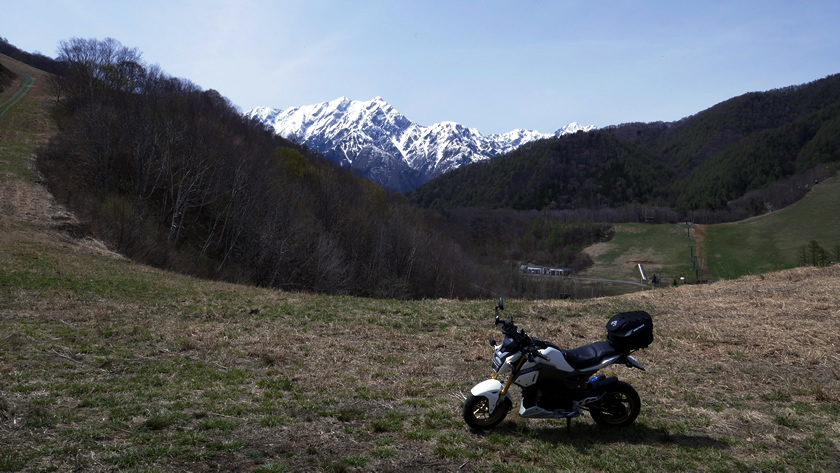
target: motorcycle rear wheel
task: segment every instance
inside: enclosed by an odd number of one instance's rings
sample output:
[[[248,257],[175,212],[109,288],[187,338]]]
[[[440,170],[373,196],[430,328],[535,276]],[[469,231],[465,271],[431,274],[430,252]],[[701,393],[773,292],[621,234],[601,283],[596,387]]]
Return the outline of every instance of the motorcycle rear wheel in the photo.
[[[634,422],[641,410],[641,403],[639,395],[631,385],[622,381],[618,381],[614,386],[609,389],[600,402],[589,407],[590,414],[595,422],[601,426],[616,427],[626,426]]]
[[[512,407],[509,399],[505,399],[504,402],[497,406],[492,414],[489,413],[489,402],[486,397],[469,395],[464,403],[463,414],[464,420],[471,428],[485,430],[494,428],[505,418]]]

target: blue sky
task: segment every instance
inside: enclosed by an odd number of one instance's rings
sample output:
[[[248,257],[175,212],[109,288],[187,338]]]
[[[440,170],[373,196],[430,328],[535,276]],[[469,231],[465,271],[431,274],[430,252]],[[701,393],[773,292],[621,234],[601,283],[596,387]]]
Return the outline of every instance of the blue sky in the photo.
[[[381,97],[410,119],[423,125],[452,120],[487,134],[525,128],[548,133],[572,121],[600,126],[636,121],[674,121],[741,94],[808,82],[840,71],[840,1],[715,1],[711,2],[653,1],[424,1],[216,0],[160,1],[25,0],[6,4],[0,17],[0,35],[23,50],[55,56],[60,41],[72,38],[113,38],[140,51],[146,63],[160,65],[168,74],[190,80],[205,89],[216,89],[244,111],[260,105],[282,108],[328,101],[343,96],[360,101]]]

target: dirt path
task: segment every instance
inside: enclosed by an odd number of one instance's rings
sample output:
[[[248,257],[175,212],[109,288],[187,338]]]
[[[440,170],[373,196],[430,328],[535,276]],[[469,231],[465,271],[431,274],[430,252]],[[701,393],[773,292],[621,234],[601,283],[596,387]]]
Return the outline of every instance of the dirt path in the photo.
[[[10,68],[8,69],[17,74],[23,78],[24,82],[18,86],[13,95],[0,103],[0,118],[11,108],[21,100],[29,91],[34,83],[34,78],[30,75]],[[14,87],[10,88],[14,90]]]
[[[700,265],[700,279],[711,280],[712,276],[709,270],[706,262],[707,260],[707,254],[705,245],[706,237],[706,228],[702,225],[696,225],[694,228],[694,235],[698,261],[698,265]]]

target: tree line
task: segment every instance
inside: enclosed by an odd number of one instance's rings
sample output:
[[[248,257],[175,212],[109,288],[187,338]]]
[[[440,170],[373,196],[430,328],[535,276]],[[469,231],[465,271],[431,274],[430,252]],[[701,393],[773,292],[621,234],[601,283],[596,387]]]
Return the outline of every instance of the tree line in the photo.
[[[5,37],[0,37],[0,53],[19,61],[37,68],[43,71],[55,74],[60,74],[64,68],[64,64],[48,56],[37,52],[31,53],[20,49],[12,44]]]
[[[816,240],[811,240],[808,244],[800,247],[798,253],[798,263],[803,266],[811,266],[822,267],[840,262],[840,244],[836,244],[828,250],[824,249]]]

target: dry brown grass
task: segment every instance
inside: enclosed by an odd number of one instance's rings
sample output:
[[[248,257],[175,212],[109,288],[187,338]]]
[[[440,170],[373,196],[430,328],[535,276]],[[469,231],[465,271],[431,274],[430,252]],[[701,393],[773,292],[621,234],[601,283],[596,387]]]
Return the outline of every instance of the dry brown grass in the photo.
[[[0,311],[6,352],[2,360],[3,435],[17,449],[48,452],[25,463],[31,467],[80,465],[90,472],[141,466],[177,470],[244,469],[280,465],[293,471],[453,470],[482,471],[510,457],[518,464],[547,470],[568,464],[556,456],[527,460],[524,453],[550,445],[584,451],[595,446],[606,455],[621,459],[614,469],[601,466],[584,453],[576,453],[586,469],[623,471],[628,458],[653,448],[659,456],[690,463],[694,451],[721,453],[716,470],[767,463],[774,469],[803,468],[802,459],[784,460],[818,436],[838,451],[840,413],[835,410],[840,392],[837,364],[839,306],[834,300],[840,274],[839,268],[793,270],[705,286],[690,286],[579,303],[508,301],[508,310],[528,332],[570,347],[601,339],[608,315],[629,308],[643,308],[655,315],[656,343],[637,356],[648,368],[646,374],[621,368],[609,370],[637,386],[645,406],[636,428],[618,433],[602,431],[586,419],[574,421],[575,438],[565,437],[562,425],[549,421],[523,421],[513,414],[494,437],[471,434],[459,419],[460,396],[489,373],[487,336],[495,336],[490,302],[427,301],[401,302],[282,293],[193,280],[136,267],[137,278],[152,278],[161,297],[150,294],[106,298],[53,289],[45,292],[21,288],[8,291]],[[198,451],[176,449],[171,456],[143,453],[149,438],[178,445],[188,433],[200,437]],[[55,444],[81,451],[84,460],[40,447],[44,432]],[[234,422],[231,432],[212,430],[208,418]],[[141,407],[128,418],[115,414],[114,403]],[[232,437],[243,445],[229,451],[218,443]],[[667,471],[670,467],[647,465],[644,469]],[[186,462],[200,451],[207,457]]]
[[[761,400],[778,398],[809,403],[840,402],[840,306],[836,300],[840,290],[840,266],[825,269],[801,268],[709,285],[686,286],[663,293],[654,292],[629,296],[629,300],[652,306],[657,314],[657,328],[663,339],[650,353],[658,359],[668,360],[667,377],[682,377],[683,388],[689,391],[709,390],[724,397],[731,392],[740,393],[748,410],[746,423],[742,407],[725,408],[714,415],[708,429],[736,432],[755,429],[760,421],[763,430],[775,431],[769,414],[750,411],[749,406]],[[837,431],[838,425],[835,419],[828,428]],[[685,374],[698,374],[695,380]]]

